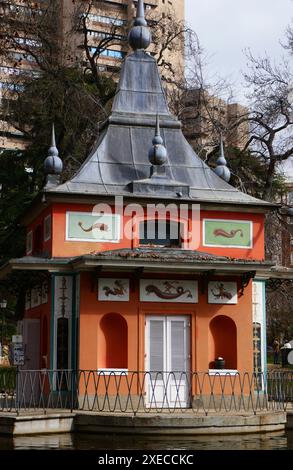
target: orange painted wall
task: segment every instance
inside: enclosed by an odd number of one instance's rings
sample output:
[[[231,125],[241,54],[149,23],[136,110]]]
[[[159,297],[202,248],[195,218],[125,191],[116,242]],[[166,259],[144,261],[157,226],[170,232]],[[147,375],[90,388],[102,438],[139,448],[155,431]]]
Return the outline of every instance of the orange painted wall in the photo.
[[[87,212],[91,213],[94,206],[92,204],[91,206],[82,204],[73,204],[69,207],[65,204],[54,204],[53,209],[53,242],[52,253],[53,257],[63,257],[78,256],[96,251],[114,250],[118,248],[131,248],[131,241],[127,240],[123,240],[119,243],[84,242],[66,241],[66,210],[74,211]]]
[[[225,369],[237,369],[237,328],[235,322],[229,317],[222,315],[218,315],[210,321],[209,328],[209,357],[210,359],[209,368],[216,368],[215,359],[220,357],[225,358]]]
[[[80,355],[79,369],[96,369],[103,366],[104,348],[103,334],[100,329],[100,320],[108,313],[120,313],[128,323],[128,371],[143,371],[145,367],[145,315],[191,315],[191,367],[193,371],[207,371],[212,357],[213,345],[212,345],[209,325],[211,320],[218,315],[224,315],[230,317],[235,322],[238,331],[237,340],[237,353],[238,361],[237,368],[240,372],[253,371],[252,330],[252,283],[246,288],[244,296],[240,297],[237,305],[211,305],[207,303],[207,292],[201,294],[201,288],[199,284],[199,303],[193,305],[189,304],[155,303],[139,302],[138,280],[131,279],[131,302],[102,302],[97,300],[97,289],[91,290],[93,276],[89,273],[81,273],[80,315]]]
[[[116,313],[109,313],[102,318],[99,324],[100,328],[100,341],[99,339],[101,353],[99,356],[99,362],[101,367],[106,368],[113,368],[124,369],[128,367],[128,330],[127,323],[121,315]]]
[[[51,308],[51,300],[49,294],[48,302],[37,307],[27,310],[25,313],[24,319],[40,319],[40,356],[39,360],[40,368],[50,368],[50,330]],[[41,358],[44,352],[45,346],[46,341],[43,333],[45,321],[47,322],[47,359]]]
[[[93,205],[77,204],[73,204],[69,206],[65,204],[54,204],[52,209],[53,213],[53,239],[52,256],[57,257],[78,256],[97,251],[102,251],[119,249],[124,248],[132,248],[139,245],[136,240],[121,239],[120,243],[114,243],[66,241],[66,211],[92,212]],[[243,259],[249,259],[264,260],[264,214],[257,214],[235,213],[215,211],[201,211],[201,221],[206,218],[230,220],[244,220],[253,221],[254,231],[253,235],[254,241],[252,249],[220,247],[222,248],[205,247],[202,243],[202,223],[199,225],[201,243],[198,249],[212,254]],[[124,223],[130,222],[131,218],[129,216],[124,218]],[[138,222],[142,219],[137,217],[135,220]],[[138,232],[136,227],[136,234]]]

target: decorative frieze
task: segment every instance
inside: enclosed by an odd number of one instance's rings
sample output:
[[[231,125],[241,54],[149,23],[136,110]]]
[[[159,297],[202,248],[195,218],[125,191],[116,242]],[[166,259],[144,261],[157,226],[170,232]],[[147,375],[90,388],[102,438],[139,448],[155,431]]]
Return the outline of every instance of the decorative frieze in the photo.
[[[244,248],[252,248],[253,244],[253,223],[250,221],[236,221],[232,220],[210,219],[203,219],[203,246],[211,247]]]
[[[237,282],[212,281],[208,283],[208,304],[237,304],[238,302]]]
[[[147,302],[178,303],[198,303],[198,281],[192,281],[162,280],[156,279],[144,279],[140,281],[140,300]]]
[[[100,278],[98,282],[98,300],[103,301],[116,301],[125,302],[129,301],[129,279],[118,279],[104,278]]]
[[[37,286],[30,290],[26,291],[25,300],[25,309],[26,311],[40,306],[40,305],[48,303],[48,282],[46,281],[41,285]]]
[[[69,241],[96,242],[101,242],[118,243],[120,239],[120,216],[115,214],[97,214],[82,212],[72,212],[68,211],[66,214],[66,240]]]

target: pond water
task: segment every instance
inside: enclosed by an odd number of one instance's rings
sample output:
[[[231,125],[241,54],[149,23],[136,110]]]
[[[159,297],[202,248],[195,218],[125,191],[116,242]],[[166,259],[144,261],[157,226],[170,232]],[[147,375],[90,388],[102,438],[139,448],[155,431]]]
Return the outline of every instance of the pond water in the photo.
[[[0,436],[0,450],[25,449],[33,449],[37,450],[44,449],[83,450],[172,450],[273,450],[293,450],[293,430],[285,432],[278,432],[262,434],[235,435],[225,436],[213,436],[181,437],[137,436],[101,435],[85,434],[62,434],[30,436],[20,436],[13,438],[8,438]]]

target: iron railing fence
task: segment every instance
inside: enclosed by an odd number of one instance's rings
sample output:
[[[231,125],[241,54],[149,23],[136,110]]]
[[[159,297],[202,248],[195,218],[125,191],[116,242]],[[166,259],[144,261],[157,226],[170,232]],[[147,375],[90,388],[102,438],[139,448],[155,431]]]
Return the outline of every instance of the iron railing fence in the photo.
[[[254,412],[269,410],[286,410],[287,404],[293,401],[293,372],[285,371],[266,373],[259,373],[203,372],[147,372],[80,370],[6,370],[0,368],[0,412],[19,412],[37,411],[46,413],[51,410],[61,410],[118,413],[164,413],[189,412],[206,414],[218,412]]]

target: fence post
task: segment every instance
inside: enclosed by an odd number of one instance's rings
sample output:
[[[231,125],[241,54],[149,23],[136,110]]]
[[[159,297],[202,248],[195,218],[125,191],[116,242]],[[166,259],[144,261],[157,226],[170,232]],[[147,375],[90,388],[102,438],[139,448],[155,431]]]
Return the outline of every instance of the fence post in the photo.
[[[16,413],[18,417],[19,415],[19,367],[17,364],[16,369]]]
[[[75,385],[76,379],[75,381],[76,372],[75,370],[71,370],[71,381],[70,379],[71,387],[71,413],[72,413],[74,408],[75,392]]]

